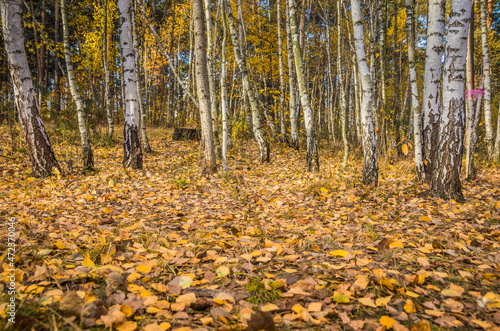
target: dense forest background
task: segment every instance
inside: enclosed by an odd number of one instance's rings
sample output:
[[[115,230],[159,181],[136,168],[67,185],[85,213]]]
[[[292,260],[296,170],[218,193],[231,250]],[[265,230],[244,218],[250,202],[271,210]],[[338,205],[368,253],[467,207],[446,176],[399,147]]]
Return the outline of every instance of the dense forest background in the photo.
[[[147,126],[176,127],[199,127],[199,113],[190,95],[195,95],[191,3],[187,1],[149,1],[145,3],[138,0],[133,5],[135,19],[134,34],[138,52],[139,76],[143,110]],[[342,132],[339,92],[341,87],[346,91],[347,138],[351,147],[360,145],[359,104],[351,22],[348,3],[325,1],[301,0],[298,4],[297,19],[300,44],[317,135],[323,146],[341,148]],[[382,156],[408,154],[413,144],[413,133],[406,25],[406,7],[404,1],[372,0],[363,5],[368,62],[373,79],[375,120],[379,152]],[[104,139],[108,130],[107,107],[112,112],[115,125],[123,120],[122,80],[118,34],[118,10],[114,1],[69,1],[67,7],[70,42],[77,83],[89,120],[93,139]],[[298,101],[290,102],[290,98],[298,99],[298,92],[289,87],[290,64],[287,53],[286,14],[285,1],[240,1],[233,4],[240,22],[238,32],[241,38],[251,79],[265,123],[266,136],[290,143],[290,115],[301,110]],[[23,20],[28,56],[43,117],[63,139],[77,139],[78,135],[75,105],[69,90],[65,70],[62,41],[62,25],[58,1],[32,0],[24,3]],[[230,120],[234,142],[251,137],[251,121],[231,43],[227,42],[227,79]],[[215,132],[220,132],[221,119],[220,98],[221,43],[223,38],[221,4],[208,1],[210,47],[208,51],[209,64],[213,69],[215,111],[214,116]],[[488,1],[488,40],[491,58],[493,126],[497,121],[499,99],[497,93],[500,77],[500,26],[498,22],[500,11],[497,1]],[[10,124],[12,149],[20,149],[15,109],[5,53],[1,52],[0,89],[0,123]],[[423,1],[415,1],[415,56],[418,85],[422,86],[425,57],[427,4]],[[480,87],[483,75],[479,5],[475,5],[474,78],[473,89]],[[479,126],[479,152],[484,151],[484,118]],[[304,126],[302,116],[298,116],[300,131]],[[339,79],[338,68],[343,70],[343,79]]]

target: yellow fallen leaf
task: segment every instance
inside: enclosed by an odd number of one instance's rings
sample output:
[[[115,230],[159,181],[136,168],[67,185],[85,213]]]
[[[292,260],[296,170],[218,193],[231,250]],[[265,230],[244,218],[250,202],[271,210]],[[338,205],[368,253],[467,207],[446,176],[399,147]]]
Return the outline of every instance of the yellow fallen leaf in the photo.
[[[422,215],[420,218],[420,221],[424,222],[428,222],[432,220],[431,219],[430,217],[426,215]]]
[[[134,312],[133,310],[130,306],[126,305],[122,305],[120,309],[122,313],[123,312],[124,313],[126,317],[128,317],[132,316]]]
[[[131,321],[126,321],[116,326],[116,329],[119,331],[133,331],[137,329],[137,322]]]
[[[343,250],[334,250],[336,251],[331,251],[327,253],[332,256],[338,256],[345,257],[351,254],[347,251]]]
[[[350,297],[346,295],[340,293],[336,291],[334,291],[334,294],[332,298],[335,302],[340,303],[349,303],[350,301]]]
[[[140,272],[144,274],[148,273],[152,270],[152,266],[147,264],[144,264],[137,266],[135,269]]]
[[[213,324],[213,318],[211,317],[202,317],[201,316],[200,321],[204,326],[208,326],[212,324]]]
[[[415,313],[416,311],[415,306],[412,300],[411,299],[407,299],[405,304],[403,308],[406,313]]]
[[[477,325],[478,325],[484,329],[489,329],[493,327],[494,325],[488,322],[476,319],[472,319],[471,322]]]
[[[393,319],[391,317],[383,315],[379,320],[380,323],[384,326],[389,329],[393,327],[397,322]]]
[[[183,302],[187,305],[185,306],[189,306],[193,303],[196,302],[197,298],[196,299],[196,294],[192,292],[186,294],[178,296],[176,299],[177,304],[178,303]]]
[[[297,303],[297,304],[294,305],[291,309],[291,310],[300,315],[304,311],[306,311],[306,308],[301,305]]]
[[[261,311],[266,312],[277,310],[281,309],[276,305],[272,303],[267,303],[262,306],[261,307]]]
[[[90,259],[90,255],[88,254],[87,254],[84,259],[82,263],[83,265],[88,267],[89,266],[95,266],[95,263]]]
[[[398,239],[400,240],[395,240],[390,243],[389,246],[395,248],[404,248],[402,240]]]
[[[58,249],[67,249],[67,248],[61,240],[59,240],[61,239],[57,240],[54,244]]]
[[[364,305],[367,306],[376,308],[377,306],[373,300],[374,299],[368,298],[359,298],[358,301],[359,302]]]
[[[377,298],[375,301],[376,305],[380,307],[381,306],[386,306],[390,301],[392,297],[393,296],[386,296],[388,297]]]
[[[307,309],[310,312],[320,312],[322,310],[322,306],[323,306],[322,302],[312,302],[308,304]]]
[[[216,273],[219,277],[223,277],[227,276],[230,272],[229,268],[226,266],[221,266],[216,269]]]
[[[435,317],[439,317],[445,314],[446,313],[441,311],[435,310],[425,310],[425,313],[431,316]]]
[[[457,290],[449,289],[445,289],[441,291],[441,294],[447,297],[460,297],[461,295]]]

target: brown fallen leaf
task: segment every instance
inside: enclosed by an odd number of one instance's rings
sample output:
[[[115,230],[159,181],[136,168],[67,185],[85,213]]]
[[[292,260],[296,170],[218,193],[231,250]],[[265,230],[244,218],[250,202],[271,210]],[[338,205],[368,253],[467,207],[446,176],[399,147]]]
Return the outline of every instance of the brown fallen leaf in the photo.
[[[245,331],[275,331],[276,329],[274,321],[272,315],[268,312],[264,312],[261,311],[253,313],[248,321],[248,326]]]

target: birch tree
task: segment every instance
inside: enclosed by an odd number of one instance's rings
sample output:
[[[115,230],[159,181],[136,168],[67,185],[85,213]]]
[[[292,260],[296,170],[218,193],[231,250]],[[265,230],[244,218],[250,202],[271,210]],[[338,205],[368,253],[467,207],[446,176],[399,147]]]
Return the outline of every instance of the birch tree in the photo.
[[[286,22],[285,26],[287,38],[287,60],[289,72],[288,71],[289,81],[289,109],[290,115],[291,147],[297,150],[299,149],[299,136],[298,132],[299,128],[299,106],[297,101],[296,88],[297,84],[296,79],[296,75],[293,69],[294,66],[293,61],[294,63],[292,44],[292,37],[290,20],[290,16],[286,14]],[[290,10],[288,0],[286,0],[286,10],[287,14]]]
[[[226,80],[227,78],[227,56],[226,52],[227,38],[227,23],[226,25],[224,6],[221,6],[222,14],[222,24],[223,34],[221,46],[221,70],[220,79],[221,101],[220,101],[222,117],[222,144],[221,148],[222,160],[222,169],[223,173],[226,173],[228,169],[227,162],[227,152],[229,144],[229,118],[228,95],[228,88]]]
[[[492,81],[491,76],[490,53],[488,41],[487,12],[487,6],[488,0],[479,0],[480,6],[481,43],[482,55],[482,66],[484,90],[484,96],[483,100],[484,106],[485,134],[485,139],[487,150],[487,155],[488,159],[492,159],[494,145],[493,136],[492,116],[491,105],[491,85]]]
[[[60,170],[60,167],[56,159],[39,111],[39,107],[26,54],[21,17],[22,13],[19,4],[18,0],[0,0],[0,6],[3,36],[14,93],[15,102],[25,141],[32,165],[33,176],[40,177],[45,177],[49,176],[53,173],[53,169]]]
[[[90,170],[94,168],[93,152],[92,151],[88,124],[87,113],[85,109],[83,99],[80,94],[76,85],[75,75],[71,51],[69,43],[69,30],[67,18],[66,4],[66,0],[61,0],[61,6],[60,4],[63,33],[63,43],[65,62],[66,62],[67,78],[70,91],[76,106],[77,113],[78,127],[80,135],[80,139],[82,148],[82,156],[84,168]]]
[[[406,0],[406,15],[407,45],[409,68],[409,75],[411,94],[411,107],[413,118],[414,148],[414,156],[417,178],[421,181],[425,176],[425,172],[422,152],[422,114],[419,102],[416,67],[415,50],[415,29],[414,14],[415,0]]]
[[[303,111],[304,120],[306,132],[306,151],[307,167],[308,171],[319,171],[319,158],[318,149],[313,117],[313,111],[311,107],[309,92],[306,85],[302,55],[299,43],[299,36],[297,28],[296,15],[297,8],[294,0],[289,0],[289,8],[290,26],[292,38],[292,43],[294,58],[295,70],[299,89],[301,104]]]
[[[453,0],[449,16],[449,26],[445,51],[445,61],[443,69],[442,104],[439,125],[437,149],[433,163],[434,167],[431,178],[430,187],[430,193],[444,199],[464,200],[460,179],[460,174],[462,166],[463,144],[465,113],[465,102],[464,91],[467,48],[467,37],[472,11],[472,0]]]
[[[251,85],[245,56],[242,50],[242,42],[236,29],[236,24],[229,0],[223,0],[224,2],[227,19],[235,58],[240,72],[242,80],[244,93],[247,95],[251,110],[252,120],[252,128],[254,136],[259,146],[260,152],[260,158],[261,162],[270,162],[270,151],[269,144],[262,132],[262,122],[254,89]]]
[[[130,0],[118,0],[118,7],[120,14],[120,43],[121,49],[124,98],[123,102],[125,107],[124,116],[124,155],[123,166],[135,169],[141,169],[143,165],[143,156],[139,134],[139,129],[140,113],[137,84],[138,77],[136,69],[136,55],[134,51],[132,36],[131,11]]]
[[[344,83],[344,79],[345,75],[342,61],[342,44],[343,40],[342,33],[342,12],[343,0],[337,0],[337,15],[338,19],[337,30],[337,70],[339,89],[339,107],[341,127],[342,138],[343,144],[343,161],[342,165],[344,169],[347,165],[349,152],[349,146],[347,136],[347,112],[346,93],[346,89]]]
[[[195,64],[196,86],[200,115],[202,137],[203,151],[204,156],[202,169],[203,173],[212,173],[216,172],[216,163],[214,142],[210,94],[210,88],[207,61],[207,52],[205,16],[203,6],[203,0],[192,0],[192,8],[194,19],[193,24],[194,30]]]
[[[104,84],[104,96],[103,96],[106,115],[108,125],[107,134],[107,141],[110,142],[113,140],[114,130],[114,115],[113,110],[111,106],[110,93],[110,74],[108,60],[108,49],[109,45],[108,36],[108,0],[104,0],[104,12],[103,17],[104,23],[102,37],[102,54],[103,62]]]
[[[445,0],[429,0],[428,7],[427,32],[427,41],[425,67],[424,72],[422,104],[423,128],[423,141],[424,163],[426,174],[426,181],[430,180],[431,175],[433,168],[434,155],[436,151],[440,113],[441,91],[441,78],[442,68],[443,46],[445,26]]]
[[[363,155],[364,159],[363,184],[378,186],[378,160],[376,144],[376,137],[374,129],[373,116],[373,87],[369,68],[367,63],[364,40],[364,33],[363,22],[361,12],[360,0],[351,0],[351,11],[353,24],[354,42],[358,70],[361,83],[361,105],[360,114]]]

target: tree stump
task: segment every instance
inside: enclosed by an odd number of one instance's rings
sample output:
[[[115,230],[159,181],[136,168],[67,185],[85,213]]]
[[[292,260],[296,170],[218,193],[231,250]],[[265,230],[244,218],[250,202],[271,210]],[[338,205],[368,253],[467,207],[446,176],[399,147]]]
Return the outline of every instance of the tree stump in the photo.
[[[201,130],[196,128],[174,128],[174,133],[173,131],[172,139],[176,141],[182,141],[191,140],[200,141],[201,139]]]

